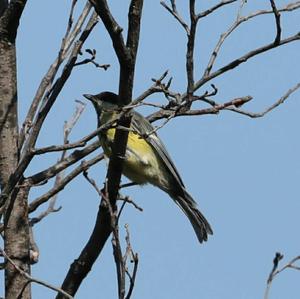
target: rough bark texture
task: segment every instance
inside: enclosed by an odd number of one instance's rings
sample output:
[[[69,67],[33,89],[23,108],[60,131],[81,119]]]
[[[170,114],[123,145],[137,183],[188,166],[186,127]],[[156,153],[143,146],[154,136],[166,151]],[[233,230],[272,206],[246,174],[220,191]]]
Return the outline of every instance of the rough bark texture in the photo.
[[[6,184],[10,176],[14,171],[18,162],[18,146],[17,142],[18,138],[17,100],[16,62],[16,58],[15,45],[2,39],[0,42],[0,107],[0,175],[1,189]],[[14,263],[27,272],[29,271],[29,247],[28,228],[27,205],[27,196],[23,196],[24,192],[17,192],[12,196],[16,198],[13,205],[9,210],[5,217],[5,252],[13,259]],[[20,292],[27,280],[23,276],[18,273],[12,265],[8,263],[5,272],[5,287],[6,299],[16,298]],[[23,298],[30,298],[29,290],[23,292]]]
[[[18,163],[19,154],[18,143],[17,81],[16,70],[16,53],[15,40],[20,17],[24,8],[26,1],[13,1],[8,5],[8,1],[1,1],[0,22],[0,182],[2,191],[8,181],[10,176],[14,171]],[[27,272],[30,271],[28,222],[27,207],[27,202],[28,190],[22,189],[19,190],[15,189],[11,194],[7,194],[6,201],[12,204],[6,205],[7,209],[4,218],[4,247],[6,253],[13,261],[15,265]],[[21,275],[11,263],[7,263],[5,270],[5,299],[16,299],[22,292],[22,298],[27,299],[31,298],[29,286],[24,289],[28,279]]]

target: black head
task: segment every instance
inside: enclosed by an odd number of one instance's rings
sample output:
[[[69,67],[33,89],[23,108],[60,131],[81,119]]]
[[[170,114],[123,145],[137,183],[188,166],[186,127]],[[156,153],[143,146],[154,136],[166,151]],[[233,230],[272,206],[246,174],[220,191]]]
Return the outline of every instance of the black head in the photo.
[[[102,103],[109,103],[113,105],[119,105],[119,96],[114,93],[107,91],[94,95],[88,94],[86,94],[82,95],[87,99],[91,101],[95,106],[97,105],[102,106]]]

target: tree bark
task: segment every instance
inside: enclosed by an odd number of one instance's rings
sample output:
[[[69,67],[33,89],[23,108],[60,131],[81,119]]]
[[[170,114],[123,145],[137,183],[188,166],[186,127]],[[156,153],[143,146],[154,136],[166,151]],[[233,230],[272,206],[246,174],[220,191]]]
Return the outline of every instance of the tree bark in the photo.
[[[16,52],[15,45],[2,39],[0,42],[0,128],[0,181],[2,191],[9,178],[17,166],[19,153],[18,148],[18,129],[17,106],[17,89],[16,66]],[[4,217],[5,230],[4,231],[5,252],[12,258],[15,264],[25,271],[29,273],[29,241],[28,226],[27,203],[27,192],[21,192],[15,191],[13,195],[7,197],[13,204],[8,210]],[[21,274],[17,272],[14,266],[8,263],[5,272],[5,299],[15,299],[21,291],[27,281]],[[27,287],[22,298],[30,298],[30,291]]]
[[[0,28],[0,182],[1,190],[3,190],[10,177],[14,172],[17,166],[19,158],[18,136],[17,74],[16,63],[16,50],[15,41],[20,18],[26,1],[11,1],[8,5],[8,1],[1,1]],[[27,206],[28,189],[22,187],[21,189],[15,188],[12,193],[5,195],[6,201],[6,211],[4,215],[4,250],[16,266],[29,273],[30,269],[29,246],[29,231]],[[18,272],[13,264],[7,262],[5,269],[5,299],[16,299],[22,291],[22,299],[31,299],[30,289],[29,286],[25,287],[27,282],[26,278]]]

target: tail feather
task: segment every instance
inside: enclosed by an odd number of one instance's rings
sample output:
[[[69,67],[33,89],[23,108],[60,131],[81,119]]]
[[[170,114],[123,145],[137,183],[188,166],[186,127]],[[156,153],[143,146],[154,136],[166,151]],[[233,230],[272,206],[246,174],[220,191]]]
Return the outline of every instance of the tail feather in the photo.
[[[192,225],[199,241],[201,244],[203,241],[207,241],[208,237],[208,234],[212,235],[213,233],[212,229],[210,225],[204,216],[199,210],[196,203],[188,192],[184,189],[182,189],[182,194],[170,194],[170,195],[176,203],[183,211],[185,213]]]

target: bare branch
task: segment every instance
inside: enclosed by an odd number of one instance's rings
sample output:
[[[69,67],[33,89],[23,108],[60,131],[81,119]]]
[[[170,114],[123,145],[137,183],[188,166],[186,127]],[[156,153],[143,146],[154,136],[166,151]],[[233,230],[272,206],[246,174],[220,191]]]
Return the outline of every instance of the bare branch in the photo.
[[[190,0],[189,3],[190,20],[190,24],[188,38],[186,54],[186,62],[187,84],[187,88],[186,92],[188,98],[186,99],[190,102],[191,102],[191,98],[193,94],[194,90],[194,55],[195,43],[197,24],[198,19],[196,18],[195,9],[195,0]],[[189,104],[188,107],[190,107]]]
[[[1,27],[0,35],[0,39],[12,43],[10,44],[15,44],[15,41],[19,24],[19,22],[26,4],[28,2],[25,0],[21,0],[17,1],[11,1],[7,3],[2,4],[1,10],[0,29]]]
[[[209,9],[198,14],[197,17],[198,21],[201,18],[205,17],[210,14],[214,12],[218,9],[225,5],[230,4],[234,2],[236,2],[239,0],[225,0],[223,1],[222,1],[217,4]]]
[[[19,147],[21,148],[28,134],[31,129],[35,115],[42,99],[47,90],[50,90],[50,87],[60,67],[63,62],[67,57],[67,53],[69,52],[72,45],[75,39],[80,32],[85,21],[89,14],[91,9],[91,5],[87,2],[72,31],[69,35],[68,33],[68,29],[66,30],[68,35],[63,38],[61,46],[58,53],[58,56],[49,68],[47,72],[41,81],[30,107],[27,113],[26,117],[19,134]],[[72,9],[69,19],[71,19]]]
[[[189,27],[182,18],[178,12],[177,9],[175,0],[170,0],[172,7],[171,9],[164,1],[160,1],[160,4],[175,18],[184,29],[186,32],[188,36],[189,34]]]
[[[31,161],[33,157],[32,150],[35,144],[45,119],[51,108],[56,100],[57,97],[61,91],[65,83],[71,74],[79,52],[83,44],[96,24],[97,22],[95,13],[93,14],[88,23],[84,31],[77,42],[74,46],[71,54],[69,59],[64,68],[60,77],[59,77],[49,93],[44,99],[39,111],[38,116],[33,125],[29,136],[23,149],[23,155],[21,158],[18,166],[14,173],[10,176],[9,180],[5,187],[2,191],[0,198],[0,209],[2,208],[4,203],[10,193],[21,178],[24,172]],[[7,205],[9,204],[7,201]]]
[[[278,269],[279,263],[283,258],[283,256],[281,253],[277,252],[275,255],[275,257],[273,260],[273,267],[270,273],[267,281],[267,285],[264,296],[264,299],[268,299],[269,297],[269,292],[274,278],[280,273],[285,270],[289,268],[300,271],[300,267],[294,264],[300,260],[300,256],[298,256],[294,258],[285,265],[282,268]]]
[[[76,63],[75,64],[74,66],[77,66],[86,64],[91,63],[97,68],[101,68],[105,70],[106,71],[110,66],[110,64],[100,64],[96,62],[95,63],[96,55],[96,51],[95,49],[91,50],[92,49],[87,49],[84,51],[91,55],[92,56]]]
[[[77,101],[77,103],[75,111],[73,115],[69,120],[64,123],[63,132],[63,134],[64,144],[70,143],[68,139],[71,132],[78,121],[83,112],[85,108],[86,104],[81,102],[82,101]],[[32,236],[31,240],[33,240],[33,238],[32,227],[39,222],[52,213],[59,212],[62,207],[60,206],[59,208],[55,208],[55,206],[57,199],[57,193],[58,195],[57,191],[53,196],[48,199],[50,199],[49,204],[46,210],[40,213],[38,216],[31,219],[30,223]],[[62,182],[64,179],[64,170],[57,174],[55,179],[54,186],[52,189],[57,190],[61,186]],[[61,154],[61,156],[58,162],[58,163],[64,160],[66,155],[66,150],[64,150]]]
[[[49,179],[53,177],[58,173],[65,169],[71,165],[72,165],[86,156],[94,151],[99,148],[100,144],[98,140],[85,148],[81,150],[76,150],[71,154],[63,160],[48,168],[25,179],[25,182],[29,183],[30,185],[34,185]]]
[[[281,40],[278,44],[274,44],[274,42],[268,44],[261,47],[255,49],[236,59],[214,72],[209,75],[203,76],[200,80],[195,83],[194,90],[196,90],[212,79],[217,77],[226,72],[235,68],[241,64],[246,62],[248,60],[262,53],[266,52],[279,46],[281,46],[292,42],[297,41],[300,39],[300,32],[287,38]]]
[[[127,60],[129,54],[124,41],[122,34],[123,29],[122,29],[112,15],[110,11],[106,0],[90,0],[90,3],[94,6],[95,10],[102,20],[110,36],[113,43],[114,47],[115,50],[120,63]]]
[[[244,97],[240,97],[224,103],[222,104],[217,104],[217,103],[210,108],[207,108],[195,110],[187,110],[185,109],[181,110],[177,108],[176,111],[172,110],[160,110],[152,114],[148,117],[149,122],[153,122],[159,119],[166,118],[171,118],[181,116],[194,116],[198,115],[217,114],[222,110],[225,110],[232,106],[236,107],[240,107],[251,100],[252,100],[252,96],[246,96]],[[194,99],[197,100],[197,97]]]
[[[135,208],[141,212],[143,212],[143,208],[142,208],[138,205],[130,198],[127,196],[122,196],[120,195],[118,199],[119,200],[123,201],[124,203],[128,203],[133,205]],[[126,185],[121,185],[120,188],[124,188],[125,186]],[[136,185],[136,183],[128,183],[131,184]]]
[[[112,243],[114,256],[117,272],[118,285],[118,289],[119,299],[129,299],[131,296],[134,286],[136,277],[138,262],[138,255],[133,252],[131,245],[128,225],[125,225],[126,233],[126,251],[123,257],[122,250],[120,241],[119,230],[119,226],[118,222],[123,209],[127,201],[124,202],[118,214],[116,207],[112,207],[109,200],[97,185],[95,181],[89,177],[87,172],[83,172],[84,176],[88,181],[95,189],[100,197],[102,197],[106,202],[110,215],[110,222],[112,229],[113,234]],[[129,256],[133,263],[134,262],[133,274],[131,275],[128,270],[126,265]],[[126,286],[126,280],[125,275],[127,274],[130,280],[130,284],[128,292],[125,298]],[[104,192],[107,194],[107,191]]]
[[[247,2],[247,0],[240,0],[240,4],[238,8],[236,20],[236,22],[240,22],[238,21],[242,18],[241,15],[242,17],[242,12],[244,7]]]
[[[5,252],[2,248],[0,248],[0,252],[2,256],[4,256],[7,261],[12,264],[15,269],[23,276],[28,280],[28,283],[34,282],[59,293],[60,293],[66,297],[66,298],[73,299],[73,297],[63,290],[48,283],[39,279],[34,278],[24,271],[19,267],[14,262]],[[19,298],[21,299],[22,297],[22,293],[24,289],[24,287],[21,293],[18,297],[17,299]]]
[[[281,39],[281,31],[280,15],[279,11],[278,11],[274,0],[270,0],[273,12],[274,12],[275,19],[276,25],[276,36],[274,42],[274,44],[279,44],[279,43]]]
[[[228,110],[239,113],[240,114],[251,117],[252,118],[259,118],[264,116],[268,113],[275,109],[277,107],[282,104],[295,92],[300,88],[300,82],[290,89],[281,97],[273,104],[265,109],[264,111],[257,113],[246,111],[231,107],[225,108]]]
[[[134,252],[131,245],[130,238],[129,228],[128,224],[125,225],[126,233],[126,238],[125,236],[127,246],[125,255],[123,259],[126,265],[127,258],[129,257],[132,263],[134,263],[132,274],[130,274],[126,266],[126,273],[128,276],[130,280],[130,285],[126,296],[125,299],[130,299],[132,294],[135,283],[138,266],[138,260],[139,262],[138,255],[138,254]]]
[[[208,77],[214,64],[218,54],[224,42],[233,31],[238,28],[241,24],[250,20],[253,18],[266,14],[272,14],[274,10],[259,10],[257,11],[252,13],[247,16],[242,17],[238,15],[239,16],[226,32],[222,33],[212,53],[208,64],[204,72],[203,78]],[[295,3],[288,4],[288,5],[278,10],[278,12],[290,12],[292,11],[300,8],[300,1],[296,1]]]
[[[162,82],[166,77],[168,75],[168,71],[165,71],[161,76],[160,78],[156,79],[152,78],[152,81],[155,83],[152,85],[132,102],[133,103],[130,104],[135,105],[141,102],[146,98],[151,95],[155,93],[163,93],[167,99],[171,98],[175,100],[177,102],[179,102],[180,96],[180,94],[174,92],[169,89],[172,81],[172,77],[169,79],[167,83]]]
[[[24,146],[23,152],[25,157],[29,150],[33,148],[37,139],[38,135],[46,117],[54,103],[57,97],[61,91],[65,83],[71,74],[75,63],[76,63],[77,57],[80,51],[83,44],[96,24],[97,22],[95,13],[93,14],[76,44],[74,46],[71,54],[68,61],[63,70],[61,76],[57,80],[54,85],[51,89],[46,97],[44,97],[43,102],[40,107],[37,119],[34,121],[30,135]]]
[[[47,192],[30,203],[29,208],[28,207],[29,213],[30,213],[36,210],[39,206],[48,201],[51,197],[55,195],[59,192],[64,189],[65,186],[77,176],[91,167],[100,161],[103,160],[104,156],[103,154],[100,154],[93,158],[87,161],[82,161],[80,165],[78,166],[66,176],[57,184],[51,189]]]

